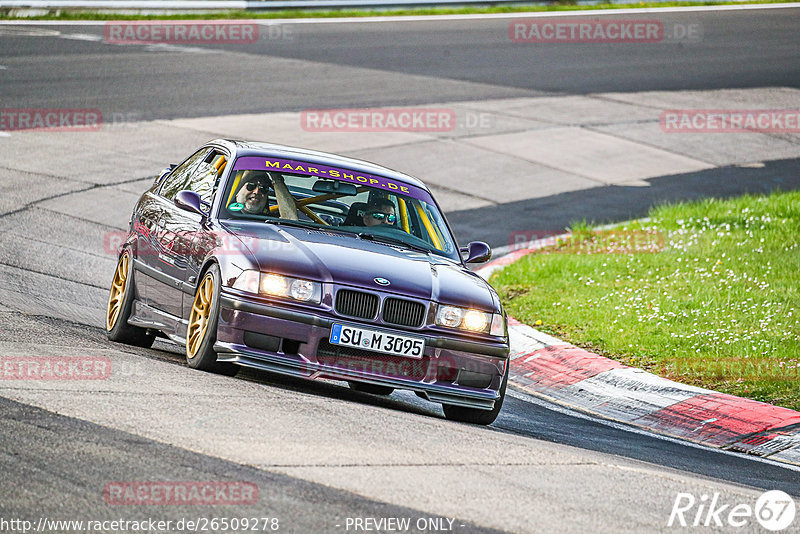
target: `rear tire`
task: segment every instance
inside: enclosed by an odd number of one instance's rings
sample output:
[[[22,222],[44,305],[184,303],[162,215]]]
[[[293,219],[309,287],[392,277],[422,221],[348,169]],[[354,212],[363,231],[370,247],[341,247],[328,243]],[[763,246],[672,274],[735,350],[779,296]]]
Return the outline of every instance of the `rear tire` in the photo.
[[[154,344],[155,336],[146,329],[128,324],[134,300],[135,292],[134,272],[130,254],[128,250],[124,250],[120,255],[117,266],[109,293],[106,321],[107,336],[110,341],[148,348]]]
[[[445,417],[449,420],[480,425],[488,425],[494,422],[498,416],[502,407],[506,393],[510,362],[506,362],[506,371],[499,391],[500,395],[495,404],[493,410],[484,410],[443,404],[443,409]]]
[[[348,383],[350,388],[358,392],[384,396],[389,395],[395,390],[391,387],[367,383],[351,381]]]
[[[214,263],[205,273],[197,287],[189,319],[186,340],[186,352],[187,362],[190,367],[201,370],[230,376],[234,376],[239,371],[239,366],[231,363],[218,362],[213,346],[216,340],[216,333],[219,315],[219,293],[221,285],[221,276],[219,266]]]

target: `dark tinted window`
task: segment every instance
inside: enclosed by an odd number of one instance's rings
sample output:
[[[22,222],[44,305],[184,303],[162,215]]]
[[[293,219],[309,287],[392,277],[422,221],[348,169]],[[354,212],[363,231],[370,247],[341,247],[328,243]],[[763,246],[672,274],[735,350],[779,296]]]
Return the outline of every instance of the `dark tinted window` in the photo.
[[[171,175],[167,177],[161,188],[160,192],[162,196],[173,201],[178,192],[185,189],[189,189],[193,171],[197,165],[213,149],[205,148],[197,152],[174,170]]]
[[[191,173],[188,182],[184,188],[195,192],[199,194],[203,202],[210,204],[212,200],[214,190],[217,184],[218,179],[224,170],[227,160],[226,156],[221,152],[214,150],[204,158]]]

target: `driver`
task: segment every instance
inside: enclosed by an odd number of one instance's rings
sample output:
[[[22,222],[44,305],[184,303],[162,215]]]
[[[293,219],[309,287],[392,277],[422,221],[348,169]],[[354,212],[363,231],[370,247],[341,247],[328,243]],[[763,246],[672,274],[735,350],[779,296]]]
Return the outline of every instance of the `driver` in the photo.
[[[231,204],[228,209],[235,211],[240,211],[244,213],[264,215],[268,200],[268,193],[271,186],[271,181],[267,172],[261,171],[246,171],[243,176],[242,182],[235,198],[235,203]]]
[[[364,226],[369,226],[388,225],[393,226],[396,221],[397,217],[394,213],[394,204],[388,198],[379,198],[368,204],[364,212],[363,220]]]

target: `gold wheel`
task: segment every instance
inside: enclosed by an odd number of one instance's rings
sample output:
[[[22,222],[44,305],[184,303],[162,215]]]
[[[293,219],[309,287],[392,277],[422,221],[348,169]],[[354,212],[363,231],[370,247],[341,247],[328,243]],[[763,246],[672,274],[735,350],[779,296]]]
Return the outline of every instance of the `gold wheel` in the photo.
[[[114,328],[121,312],[128,279],[129,257],[127,252],[121,255],[119,260],[110,291],[107,309],[106,327],[109,332]]]
[[[192,359],[198,354],[201,344],[205,338],[207,327],[209,322],[210,314],[214,292],[214,279],[211,273],[207,273],[196,293],[189,319],[189,323],[187,333],[187,341],[186,345],[188,358]]]

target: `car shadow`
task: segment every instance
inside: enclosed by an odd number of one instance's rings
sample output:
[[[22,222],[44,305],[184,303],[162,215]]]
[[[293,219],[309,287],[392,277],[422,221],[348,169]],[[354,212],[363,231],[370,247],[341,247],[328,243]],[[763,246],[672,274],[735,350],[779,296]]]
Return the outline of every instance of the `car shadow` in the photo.
[[[382,396],[354,391],[347,386],[346,382],[327,379],[310,380],[242,366],[233,380],[245,380],[272,388],[309,394],[327,398],[361,403],[419,415],[444,418],[440,405],[416,398],[404,399],[396,391],[390,396]],[[137,349],[131,346],[126,348],[151,358],[189,368],[186,361],[183,347],[166,340],[159,338],[151,349]]]
[[[761,194],[779,190],[800,190],[800,158],[769,161],[749,166],[727,166],[691,173],[666,176],[645,180],[650,186],[610,185],[473,209],[448,212],[446,216],[460,245],[477,240],[485,241],[495,248],[522,242],[526,236],[542,237],[561,233],[574,222],[583,220],[600,224],[629,220],[646,216],[651,207],[666,203],[714,197],[721,198],[737,196],[747,193]]]

